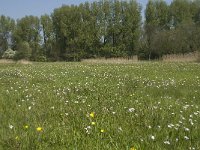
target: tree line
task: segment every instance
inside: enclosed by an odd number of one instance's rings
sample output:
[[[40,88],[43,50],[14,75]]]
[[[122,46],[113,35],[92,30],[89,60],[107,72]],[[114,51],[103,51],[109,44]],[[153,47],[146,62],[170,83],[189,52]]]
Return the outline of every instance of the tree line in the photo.
[[[91,58],[104,57],[108,58],[113,57],[130,57],[134,55],[138,55],[139,59],[155,59],[162,58],[163,55],[168,54],[186,53],[196,51],[200,49],[200,0],[174,0],[169,4],[162,0],[149,0],[146,6],[144,17],[143,18],[141,5],[135,0],[131,0],[127,1],[123,0],[101,0],[90,3],[88,2],[77,5],[73,5],[69,6],[65,5],[59,8],[55,9],[51,15],[44,14],[40,17],[32,16],[26,16],[20,19],[16,20],[13,19],[4,15],[0,16],[0,56],[3,58],[22,59],[26,59],[34,61],[78,61],[85,58]]]

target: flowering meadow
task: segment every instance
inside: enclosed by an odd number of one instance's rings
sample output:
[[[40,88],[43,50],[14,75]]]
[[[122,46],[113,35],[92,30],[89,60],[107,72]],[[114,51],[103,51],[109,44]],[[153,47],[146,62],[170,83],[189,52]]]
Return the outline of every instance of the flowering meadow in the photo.
[[[0,149],[5,150],[109,150],[200,150],[200,64],[194,63],[163,63],[159,62],[126,64],[95,64],[83,63],[36,63],[24,65],[22,64],[0,64]]]

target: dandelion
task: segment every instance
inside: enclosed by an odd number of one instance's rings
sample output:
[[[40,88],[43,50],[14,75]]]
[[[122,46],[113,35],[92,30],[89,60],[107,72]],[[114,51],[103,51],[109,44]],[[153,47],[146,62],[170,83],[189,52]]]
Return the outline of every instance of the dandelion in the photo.
[[[25,125],[24,128],[27,129],[30,127],[27,125]]]
[[[90,115],[91,118],[94,118],[95,114],[94,112],[91,112]]]
[[[95,122],[91,122],[92,125],[96,125],[96,123]]]
[[[42,129],[41,127],[37,127],[36,129],[39,133],[40,131],[41,133]]]
[[[17,136],[16,135],[15,140],[19,140],[19,137]]]
[[[103,129],[101,129],[100,132],[103,133],[106,131]]]
[[[133,147],[131,147],[130,150],[137,150]]]

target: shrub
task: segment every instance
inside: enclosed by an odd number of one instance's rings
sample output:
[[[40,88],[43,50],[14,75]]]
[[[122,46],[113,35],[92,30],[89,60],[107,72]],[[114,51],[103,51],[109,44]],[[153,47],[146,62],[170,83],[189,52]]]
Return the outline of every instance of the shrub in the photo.
[[[22,41],[24,42],[19,43],[17,47],[17,52],[14,58],[16,60],[25,59],[29,60],[31,55],[31,51],[32,51],[28,42]]]
[[[7,59],[13,59],[15,57],[16,51],[13,51],[13,50],[9,48],[10,49],[8,49],[3,53],[2,58]]]

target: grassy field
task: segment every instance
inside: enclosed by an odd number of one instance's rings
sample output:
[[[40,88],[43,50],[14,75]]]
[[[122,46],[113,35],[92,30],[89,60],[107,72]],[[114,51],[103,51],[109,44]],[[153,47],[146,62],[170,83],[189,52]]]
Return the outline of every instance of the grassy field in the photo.
[[[0,64],[0,150],[81,150],[200,150],[200,64],[190,63],[145,63],[123,64],[101,64],[79,63],[35,63],[25,65],[24,64]]]

